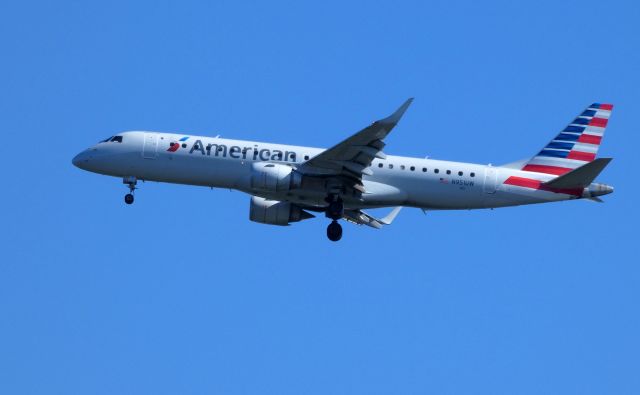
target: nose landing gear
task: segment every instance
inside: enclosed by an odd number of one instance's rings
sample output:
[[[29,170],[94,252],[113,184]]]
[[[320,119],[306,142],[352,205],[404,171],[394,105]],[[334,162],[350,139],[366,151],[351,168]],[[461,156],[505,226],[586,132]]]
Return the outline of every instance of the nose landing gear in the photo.
[[[326,211],[326,217],[332,219],[332,222],[328,225],[327,230],[327,237],[332,241],[339,241],[342,237],[342,227],[337,221],[342,218],[344,213],[344,207],[342,199],[336,195],[332,195],[327,198],[327,201],[329,204]]]
[[[134,177],[124,177],[123,179],[123,183],[128,185],[129,189],[129,193],[125,195],[124,199],[125,203],[129,205],[134,203],[134,196],[133,194],[136,189],[137,179]]]

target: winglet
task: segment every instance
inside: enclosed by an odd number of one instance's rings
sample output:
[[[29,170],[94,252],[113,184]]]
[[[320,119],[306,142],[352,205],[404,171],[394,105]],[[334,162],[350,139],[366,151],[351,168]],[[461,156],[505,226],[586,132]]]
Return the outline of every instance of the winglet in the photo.
[[[398,123],[401,118],[411,104],[413,100],[413,98],[409,98],[391,115],[379,121],[381,123],[390,124],[394,125]]]
[[[394,220],[397,216],[402,208],[402,206],[397,206],[399,207],[394,208],[388,215],[383,218],[377,221],[385,225],[390,225]]]

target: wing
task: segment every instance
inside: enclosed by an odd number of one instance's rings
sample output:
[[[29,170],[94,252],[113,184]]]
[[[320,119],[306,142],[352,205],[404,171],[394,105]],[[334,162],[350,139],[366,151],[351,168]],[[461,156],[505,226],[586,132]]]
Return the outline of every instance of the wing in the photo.
[[[363,175],[369,175],[374,174],[368,168],[375,157],[383,160],[386,156],[381,152],[385,145],[383,140],[395,126],[414,99],[410,98],[389,117],[379,120],[343,141],[301,164],[296,170],[304,174],[316,176],[334,176],[344,179],[351,179],[354,188],[363,191],[361,180]]]
[[[396,217],[400,211],[402,207],[396,207],[385,217],[381,219],[378,219],[363,211],[359,210],[345,210],[343,218],[348,221],[360,225],[367,225],[379,229],[384,225],[390,225]]]

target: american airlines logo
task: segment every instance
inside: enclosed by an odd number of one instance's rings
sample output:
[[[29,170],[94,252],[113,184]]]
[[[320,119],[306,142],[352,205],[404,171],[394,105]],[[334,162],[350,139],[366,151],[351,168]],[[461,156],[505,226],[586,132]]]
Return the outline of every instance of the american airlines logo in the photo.
[[[170,147],[166,150],[169,152],[176,152],[181,146],[181,141],[182,143],[183,148],[186,148],[186,144],[184,142],[188,140],[189,137],[187,135],[179,140],[180,142],[175,142],[170,143]]]
[[[238,146],[228,146],[224,144],[218,144],[210,143],[205,146],[201,140],[196,140],[190,150],[189,155],[199,151],[202,155],[220,157],[228,157],[236,159],[249,160],[258,161],[256,160],[266,161],[270,160],[273,161],[296,162],[297,156],[296,151],[282,151],[282,150],[262,148],[256,144],[253,147],[249,146],[242,147]]]

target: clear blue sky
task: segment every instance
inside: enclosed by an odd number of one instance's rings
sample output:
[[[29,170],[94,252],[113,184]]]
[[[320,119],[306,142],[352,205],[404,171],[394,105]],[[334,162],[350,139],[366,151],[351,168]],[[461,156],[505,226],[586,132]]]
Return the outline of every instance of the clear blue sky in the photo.
[[[0,129],[4,138],[0,281],[0,392],[7,394],[567,394],[640,394],[638,214],[638,114],[640,102],[640,7],[638,2],[571,1],[524,2],[306,2],[124,2],[3,2],[0,6],[1,76]],[[323,217],[281,229],[248,221],[249,197],[238,192],[152,183],[143,185],[133,206],[124,206],[121,180],[84,172],[71,166],[71,156],[100,139],[123,130],[148,129],[327,147],[395,109],[407,96],[417,99],[388,141],[387,153],[499,164],[531,156],[590,102],[599,101],[616,104],[600,154],[616,158],[599,179],[616,187],[604,205],[581,201],[486,211],[433,212],[405,209],[393,225],[381,231],[346,224],[344,240],[336,244],[326,241]]]

